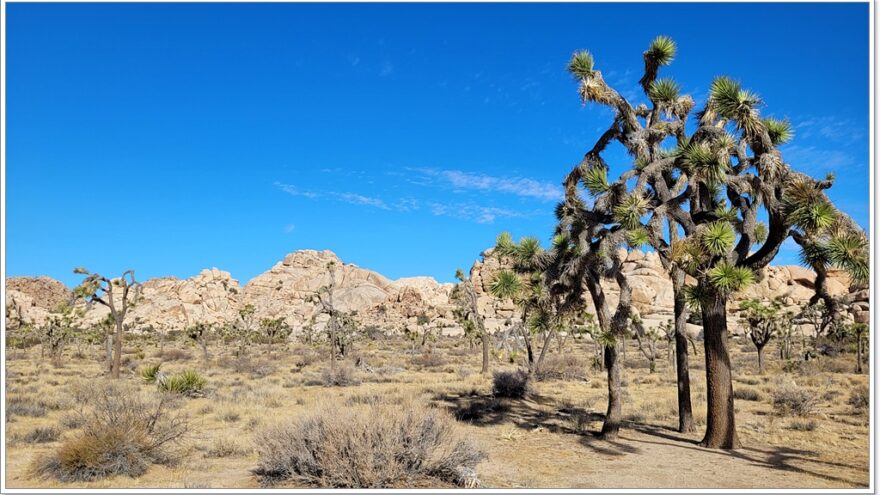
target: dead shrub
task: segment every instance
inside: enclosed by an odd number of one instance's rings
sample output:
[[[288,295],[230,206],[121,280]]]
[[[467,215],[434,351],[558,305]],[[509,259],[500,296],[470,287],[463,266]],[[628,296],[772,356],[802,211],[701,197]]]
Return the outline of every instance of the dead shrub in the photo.
[[[14,416],[43,417],[46,415],[49,408],[45,402],[28,396],[14,395],[7,395],[6,403],[6,410],[7,418]]]
[[[204,457],[207,458],[215,458],[238,457],[246,456],[248,453],[248,449],[247,449],[234,440],[226,438],[219,438],[209,447],[205,450]]]
[[[168,464],[174,459],[171,448],[187,431],[186,418],[168,413],[172,398],[166,395],[146,397],[133,388],[110,382],[92,382],[78,388],[74,392],[77,403],[81,405],[82,429],[77,435],[66,438],[55,452],[36,461],[32,467],[36,475],[66,482],[75,481],[89,481],[115,475],[141,476],[151,464]]]
[[[182,361],[189,360],[193,357],[190,353],[184,350],[176,349],[164,349],[154,353],[153,357],[158,358],[163,361]]]
[[[536,380],[541,380],[552,379],[582,381],[588,379],[587,370],[588,366],[585,361],[574,355],[569,354],[565,355],[555,355],[547,356],[541,367],[536,375]]]
[[[818,426],[816,420],[794,420],[788,425],[788,429],[796,431],[814,431]]]
[[[53,427],[37,427],[22,437],[22,441],[26,443],[45,443],[57,441],[60,436],[60,431]]]
[[[530,391],[529,374],[522,370],[510,371],[495,371],[493,374],[493,383],[492,392],[496,397],[520,399],[526,396]]]
[[[411,358],[411,363],[422,368],[433,368],[442,366],[446,364],[447,360],[443,358],[443,356],[438,353],[429,352],[425,352],[417,356]]]
[[[851,391],[850,395],[846,403],[854,408],[853,409],[859,412],[868,411],[870,404],[870,392],[867,386],[862,385]]]
[[[337,386],[342,387],[357,385],[361,382],[355,377],[355,368],[349,363],[337,363],[335,369],[327,368],[324,369],[321,374],[320,383],[327,387]]]
[[[739,400],[754,401],[759,401],[763,398],[761,394],[756,390],[749,388],[735,388],[733,394],[735,399]]]
[[[264,486],[286,481],[324,488],[381,488],[411,486],[476,486],[475,467],[486,455],[458,433],[455,423],[440,411],[420,404],[400,405],[374,405],[341,409],[335,404],[325,404],[309,415],[290,422],[277,424],[258,433],[254,439],[260,464],[252,471]]]
[[[813,412],[819,401],[817,395],[813,390],[799,386],[795,383],[790,381],[783,381],[771,392],[772,404],[774,409],[781,415],[793,414],[799,416],[807,416]]]

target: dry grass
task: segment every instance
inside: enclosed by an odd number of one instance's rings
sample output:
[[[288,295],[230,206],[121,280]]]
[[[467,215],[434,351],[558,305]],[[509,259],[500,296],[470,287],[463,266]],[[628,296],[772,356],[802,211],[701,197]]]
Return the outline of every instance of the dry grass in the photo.
[[[696,433],[676,434],[677,418],[674,364],[658,359],[654,375],[644,368],[625,370],[626,398],[622,409],[627,419],[618,442],[608,443],[596,438],[605,408],[605,373],[588,367],[593,344],[572,341],[562,357],[552,347],[544,364],[564,363],[571,358],[584,359],[583,378],[561,374],[531,383],[532,393],[517,401],[492,396],[492,377],[480,374],[480,349],[454,339],[441,338],[432,350],[446,361],[442,366],[424,367],[410,363],[409,343],[397,338],[357,342],[354,353],[346,359],[358,384],[326,388],[321,375],[327,364],[328,348],[294,345],[287,354],[277,347],[271,361],[266,348],[254,347],[240,372],[227,364],[237,359],[232,346],[212,348],[212,362],[206,365],[196,353],[178,360],[162,360],[161,371],[171,376],[196,367],[211,387],[204,396],[177,401],[175,412],[192,417],[189,434],[168,449],[177,463],[147,463],[140,477],[114,476],[89,480],[33,476],[32,464],[87,431],[89,406],[80,411],[72,392],[80,383],[97,382],[104,375],[100,348],[85,349],[85,359],[65,355],[65,369],[56,369],[40,361],[38,348],[17,352],[17,359],[7,362],[7,486],[19,488],[79,488],[94,489],[151,487],[174,488],[258,488],[261,481],[250,471],[261,463],[252,441],[256,434],[278,423],[296,422],[328,404],[340,411],[393,407],[413,400],[449,410],[460,431],[490,456],[474,468],[483,488],[551,487],[689,487],[842,488],[868,486],[868,440],[867,375],[853,373],[853,356],[820,357],[786,375],[775,351],[768,347],[766,374],[756,376],[752,353],[745,356],[742,367],[733,367],[736,394],[758,392],[757,400],[736,399],[738,429],[747,461],[720,453],[707,453],[693,447],[705,428],[705,374],[700,369],[704,355],[691,356],[691,381]],[[772,398],[780,374],[815,394],[816,403],[809,417],[775,415]],[[120,380],[147,398],[159,398],[155,385],[144,383],[138,371],[131,371]],[[38,428],[56,428],[61,436],[47,443],[26,443],[22,438]],[[715,472],[714,476],[681,477],[667,467],[669,458],[688,465],[695,473]],[[445,486],[443,481],[411,481],[414,485]],[[284,486],[305,487],[309,484],[292,479],[283,482]],[[643,362],[632,345],[626,357]],[[492,361],[493,370],[510,365],[506,362]],[[641,469],[618,469],[621,462]],[[518,356],[517,366],[525,366],[525,356]],[[143,346],[148,357],[157,350]],[[159,362],[149,357],[141,366]],[[265,373],[256,370],[267,365],[272,368]],[[577,373],[578,363],[566,367]],[[739,346],[731,346],[736,358]]]

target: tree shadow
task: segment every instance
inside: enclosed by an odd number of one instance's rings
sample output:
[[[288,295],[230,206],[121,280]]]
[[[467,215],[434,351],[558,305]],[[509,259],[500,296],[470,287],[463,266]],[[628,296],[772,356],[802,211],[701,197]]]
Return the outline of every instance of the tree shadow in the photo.
[[[543,429],[550,432],[578,436],[580,444],[600,454],[611,456],[639,453],[638,448],[616,439],[605,439],[597,432],[585,432],[582,426],[598,421],[604,421],[605,414],[589,411],[582,407],[566,406],[549,410],[538,407],[554,405],[554,401],[534,393],[523,399],[509,399],[477,394],[472,391],[470,393],[456,394],[445,393],[436,394],[433,398],[441,407],[445,407],[457,420],[476,426],[490,426],[508,423],[525,430]]]
[[[632,424],[631,428],[641,433],[676,443],[658,442],[651,442],[643,439],[635,441],[663,445],[667,445],[727,457],[740,459],[756,466],[777,470],[788,471],[852,485],[861,486],[858,482],[819,471],[808,469],[802,465],[811,463],[836,468],[863,469],[859,466],[818,459],[818,452],[810,450],[798,449],[787,447],[769,447],[765,449],[753,447],[744,447],[740,449],[732,450],[709,449],[699,446],[699,442],[685,437],[667,428],[643,424]]]

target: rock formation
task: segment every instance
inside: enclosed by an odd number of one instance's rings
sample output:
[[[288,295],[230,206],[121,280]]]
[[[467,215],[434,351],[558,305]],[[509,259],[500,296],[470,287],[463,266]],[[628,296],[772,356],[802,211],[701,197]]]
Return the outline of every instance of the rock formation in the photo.
[[[373,325],[387,331],[399,331],[415,325],[420,314],[430,317],[432,326],[446,333],[456,333],[460,330],[453,317],[453,306],[448,298],[454,284],[440,283],[429,277],[412,277],[392,281],[377,273],[342,261],[331,251],[302,250],[290,254],[266,272],[254,278],[243,287],[229,273],[213,268],[185,280],[168,276],[144,281],[140,300],[131,311],[130,321],[134,330],[150,328],[159,331],[181,329],[198,321],[219,324],[235,322],[240,308],[247,304],[255,305],[257,318],[282,318],[297,331],[306,325],[322,326],[327,317],[320,314],[310,296],[329,283],[328,262],[336,265],[336,286],[335,299],[338,310],[353,312],[362,325]],[[632,286],[634,306],[648,326],[658,325],[672,318],[672,288],[655,253],[632,251],[627,256],[624,268]],[[48,277],[13,277],[6,280],[7,325],[15,318],[41,324],[59,303],[70,300],[71,291],[61,283]],[[786,308],[795,311],[812,296],[813,272],[796,266],[769,266],[760,274],[757,282],[737,296],[737,300],[753,297],[769,298],[782,297]],[[486,317],[487,328],[493,331],[502,327],[506,320],[517,317],[518,308],[510,301],[497,300],[490,295],[489,288],[496,272],[502,268],[489,249],[471,268],[470,274],[478,293],[480,310]],[[868,321],[868,290],[848,293],[849,280],[845,273],[832,271],[828,285],[832,295],[846,295],[854,321]],[[94,325],[108,313],[107,307],[96,305],[87,310],[83,324]],[[605,285],[609,300],[614,305],[617,295],[616,284],[609,280]],[[738,307],[735,300],[728,306],[733,317]],[[736,317],[729,320],[736,329]],[[594,312],[589,302],[586,311]]]

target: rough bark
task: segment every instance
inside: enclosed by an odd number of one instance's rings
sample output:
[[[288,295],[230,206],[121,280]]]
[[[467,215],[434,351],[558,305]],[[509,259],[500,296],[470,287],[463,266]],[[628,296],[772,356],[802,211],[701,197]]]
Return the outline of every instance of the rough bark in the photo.
[[[622,385],[621,370],[622,364],[615,345],[609,345],[604,347],[604,354],[607,372],[608,392],[608,405],[601,431],[601,436],[606,439],[614,439],[618,437],[622,416],[621,384]]]
[[[736,432],[731,367],[727,344],[728,337],[726,307],[726,298],[722,295],[713,292],[702,305],[702,316],[704,327],[704,342],[706,365],[707,397],[707,428],[706,433],[700,445],[708,448],[735,449],[741,446]]]
[[[481,340],[482,344],[482,361],[481,374],[488,374],[489,370],[489,335],[484,328],[480,333]]]
[[[683,271],[677,270],[673,277],[674,305],[675,348],[677,383],[677,392],[679,419],[678,431],[684,433],[695,431],[690,392],[688,341],[686,333],[687,307],[683,290],[685,275]]]

